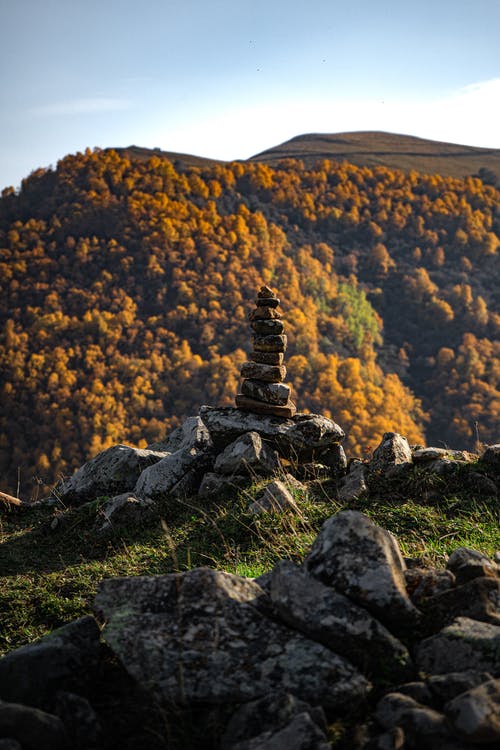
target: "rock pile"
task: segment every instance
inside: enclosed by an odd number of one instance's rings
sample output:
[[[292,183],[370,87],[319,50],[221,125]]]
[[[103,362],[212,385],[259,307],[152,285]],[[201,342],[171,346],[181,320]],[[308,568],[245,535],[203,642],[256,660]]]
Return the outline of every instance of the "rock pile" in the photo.
[[[269,287],[262,286],[257,296],[255,309],[249,315],[253,332],[253,349],[250,355],[250,360],[244,364],[241,370],[242,383],[241,393],[236,395],[235,401],[238,408],[260,414],[289,418],[296,414],[296,407],[290,398],[290,387],[284,383],[286,369],[283,363],[287,344],[287,337],[284,333],[284,326],[277,308],[281,301]]]
[[[95,618],[105,626],[101,633],[91,616],[72,622],[36,643],[11,651],[0,662],[0,746],[17,750],[105,750],[140,747],[150,750],[379,750],[469,750],[500,747],[500,568],[495,560],[465,547],[454,551],[443,570],[421,568],[403,558],[395,538],[362,514],[348,509],[328,518],[301,566],[284,559],[257,580],[205,568],[166,575],[117,578],[102,581],[94,602]],[[343,737],[332,744],[329,726],[343,727]],[[148,726],[149,737],[139,735]]]

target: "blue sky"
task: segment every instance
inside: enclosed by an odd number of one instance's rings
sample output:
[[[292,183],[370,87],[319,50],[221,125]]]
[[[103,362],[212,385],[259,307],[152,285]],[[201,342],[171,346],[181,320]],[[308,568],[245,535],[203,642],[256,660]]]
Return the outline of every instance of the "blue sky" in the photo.
[[[472,145],[500,148],[500,0],[355,0],[308,0],[182,0],[0,0],[0,187],[16,185],[34,169],[56,164],[64,155],[90,147],[141,145],[229,160],[249,156],[305,132],[336,132],[377,129]]]

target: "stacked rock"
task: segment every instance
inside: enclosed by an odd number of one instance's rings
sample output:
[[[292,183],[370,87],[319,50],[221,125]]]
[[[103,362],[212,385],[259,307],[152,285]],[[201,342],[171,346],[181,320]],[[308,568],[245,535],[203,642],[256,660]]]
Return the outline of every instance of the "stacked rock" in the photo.
[[[256,300],[256,308],[248,315],[254,332],[253,341],[253,350],[250,355],[250,360],[244,364],[241,370],[242,381],[241,390],[235,400],[237,408],[255,413],[285,417],[293,417],[296,412],[296,406],[290,399],[290,387],[284,384],[286,369],[283,363],[288,338],[283,332],[284,326],[277,308],[281,301],[269,287],[262,286]]]

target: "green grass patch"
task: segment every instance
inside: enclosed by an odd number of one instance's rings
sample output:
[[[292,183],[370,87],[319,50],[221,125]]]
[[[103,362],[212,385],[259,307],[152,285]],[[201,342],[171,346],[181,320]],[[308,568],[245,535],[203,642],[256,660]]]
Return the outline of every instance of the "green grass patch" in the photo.
[[[195,500],[165,504],[157,517],[146,524],[122,528],[110,536],[95,534],[102,500],[62,514],[50,508],[4,512],[0,520],[0,651],[4,652],[22,644],[32,641],[64,623],[90,611],[97,586],[102,579],[115,576],[164,574],[206,565],[253,578],[269,570],[279,559],[286,558],[300,562],[307,553],[323,522],[343,506],[336,501],[333,485],[317,482],[309,494],[293,491],[300,512],[268,513],[254,518],[246,511],[262,487],[262,482],[209,505],[202,505]],[[442,564],[446,556],[456,547],[469,546],[491,555],[500,548],[499,511],[497,501],[450,496],[434,504],[423,504],[415,499],[396,499],[392,497],[360,500],[350,506],[366,514],[397,537],[404,555],[423,558],[427,564]],[[55,516],[59,523],[52,529]]]

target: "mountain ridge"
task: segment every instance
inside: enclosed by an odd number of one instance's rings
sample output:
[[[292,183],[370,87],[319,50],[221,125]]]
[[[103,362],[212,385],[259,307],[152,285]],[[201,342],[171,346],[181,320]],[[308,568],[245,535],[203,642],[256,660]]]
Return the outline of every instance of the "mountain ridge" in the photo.
[[[381,166],[401,169],[405,171],[414,170],[429,174],[438,173],[445,176],[460,177],[479,174],[481,169],[492,180],[500,180],[500,149],[464,145],[383,131],[352,131],[331,134],[325,133],[301,134],[262,151],[246,159],[232,160],[244,163],[258,162],[276,166],[285,159],[297,159],[303,161],[306,166],[310,167],[320,160],[348,161],[357,165],[370,167]],[[227,164],[232,162],[202,156],[133,146],[113,149],[118,153],[142,160],[156,156],[171,160],[175,165],[200,167]]]

